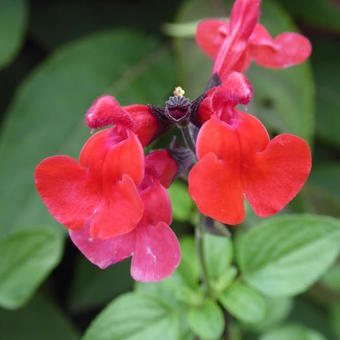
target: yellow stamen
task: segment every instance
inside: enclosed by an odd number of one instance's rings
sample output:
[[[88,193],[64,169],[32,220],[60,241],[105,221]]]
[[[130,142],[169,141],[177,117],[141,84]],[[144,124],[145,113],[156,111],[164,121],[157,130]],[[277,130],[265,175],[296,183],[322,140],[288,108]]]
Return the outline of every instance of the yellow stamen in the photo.
[[[179,86],[175,88],[174,93],[173,91],[174,96],[179,97],[183,97],[185,93],[185,91]]]

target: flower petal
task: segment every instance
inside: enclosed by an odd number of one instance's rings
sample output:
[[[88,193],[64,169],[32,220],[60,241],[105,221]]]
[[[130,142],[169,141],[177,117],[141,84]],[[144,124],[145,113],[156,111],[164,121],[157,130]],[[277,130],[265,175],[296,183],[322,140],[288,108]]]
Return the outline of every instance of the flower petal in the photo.
[[[159,131],[160,127],[157,122],[157,121],[153,115],[149,106],[145,105],[133,104],[135,105],[124,106],[124,110],[129,113],[132,118],[133,122],[133,130],[138,137],[142,145],[145,146],[149,144],[157,134]]]
[[[91,106],[86,114],[86,122],[89,127],[94,129],[104,127],[110,125],[117,124],[121,124],[128,128],[133,128],[133,122],[128,112],[121,108],[119,104],[114,97],[107,95],[98,98]]]
[[[217,105],[224,105],[228,104],[234,106],[238,104],[242,104],[245,105],[249,103],[252,97],[253,91],[252,87],[249,81],[242,73],[238,72],[232,72],[222,84],[222,85],[218,87],[214,95],[214,108]]]
[[[142,180],[144,176],[144,157],[143,148],[137,137],[133,132],[129,132],[128,137],[117,144],[113,145],[110,149],[105,158],[103,166],[103,176],[104,186],[110,185],[111,182],[117,180],[121,179],[123,175],[127,175],[138,185]]]
[[[90,234],[89,223],[88,223],[80,230],[69,232],[71,239],[76,246],[83,254],[87,259],[100,268],[104,269],[111,265],[121,261],[131,256],[134,250],[135,242],[135,232],[133,231],[118,237],[112,238],[105,240],[97,239],[93,239]]]
[[[146,224],[156,224],[159,222],[164,222],[169,225],[171,224],[172,220],[172,214],[171,203],[170,198],[165,188],[160,184],[158,180],[155,180],[154,182],[141,192],[141,197],[143,201],[144,205],[144,212],[142,221],[139,223]]]
[[[310,56],[312,48],[309,40],[300,34],[294,33],[283,33],[272,39],[266,29],[261,25],[257,25],[256,29],[250,40],[250,54],[257,64],[267,67],[276,68],[283,68],[302,63]]]
[[[146,172],[148,172],[159,180],[164,187],[169,187],[173,180],[173,179],[177,172],[178,168],[175,162],[167,150],[156,150],[148,154],[145,158],[145,164]]]
[[[296,195],[300,190],[306,181],[309,175],[311,167],[311,156],[308,144],[302,138],[287,134],[283,134],[274,138],[263,152],[257,154],[253,164],[249,167],[248,171],[244,176],[243,183],[247,200],[257,215],[264,217],[272,215],[276,213],[286,206]]]
[[[209,153],[202,158],[191,170],[189,174],[189,191],[190,195],[195,202],[199,210],[205,215],[224,223],[233,225],[240,223],[244,220],[245,213],[244,208],[244,201],[240,179],[240,169],[238,164],[229,163],[219,160],[213,153]]]
[[[129,176],[123,175],[122,179],[111,184],[107,183],[105,189],[105,195],[101,205],[98,207],[91,224],[90,233],[93,238],[107,239],[110,238],[125,234],[133,230],[141,219],[143,214],[143,204],[134,182]]]
[[[197,138],[196,151],[198,159],[200,159],[209,153],[213,153],[220,159],[228,160],[229,162],[240,163],[240,145],[236,130],[230,125],[224,122],[213,116],[213,117],[206,122],[201,128]]]
[[[247,158],[251,157],[251,153],[258,151],[262,151],[269,143],[269,137],[268,133],[266,129],[263,125],[255,116],[239,111],[237,111],[239,119],[237,128],[243,157]]]
[[[35,182],[37,190],[49,211],[59,223],[64,224],[67,228],[74,229],[80,229],[84,224],[92,215],[96,207],[100,202],[100,187],[90,177],[88,172],[73,159],[67,156],[55,156],[44,159],[37,167],[35,171]]]
[[[131,276],[138,281],[149,282],[162,280],[172,274],[179,264],[180,260],[180,248],[178,240],[175,234],[167,224],[163,222],[160,222],[156,225],[148,225],[140,226],[136,232],[136,246],[131,265]]]
[[[197,27],[196,34],[196,41],[199,47],[208,55],[213,59],[215,59],[218,53],[219,49],[227,35],[228,31],[228,26],[227,22],[221,20],[213,19],[207,19],[209,20],[204,20],[199,23]]]
[[[229,19],[229,34],[236,36],[238,40],[248,40],[254,29],[258,21],[260,13],[260,6],[261,0],[236,0],[233,6]]]
[[[125,129],[121,129],[117,127],[105,129],[96,133],[90,137],[83,147],[81,151],[79,161],[80,165],[89,169],[91,176],[99,182],[103,181],[102,180],[103,165],[108,152],[113,147],[117,144],[126,139],[128,131]]]

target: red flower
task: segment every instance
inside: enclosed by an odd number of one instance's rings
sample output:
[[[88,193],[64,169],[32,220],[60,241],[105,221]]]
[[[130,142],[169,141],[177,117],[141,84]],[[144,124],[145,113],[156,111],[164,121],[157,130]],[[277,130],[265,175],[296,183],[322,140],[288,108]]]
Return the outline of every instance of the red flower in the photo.
[[[36,187],[42,199],[51,213],[58,222],[73,230],[79,230],[86,224],[90,226],[90,232],[93,238],[109,238],[130,232],[142,218],[143,212],[143,203],[137,188],[141,183],[144,176],[144,157],[142,144],[147,145],[156,133],[158,126],[149,108],[144,105],[132,105],[122,109],[114,98],[109,96],[104,96],[96,100],[89,110],[86,116],[87,125],[92,128],[102,127],[111,124],[116,124],[113,128],[104,130],[91,137],[81,151],[79,162],[67,156],[56,156],[47,158],[38,165],[35,172]]]
[[[224,84],[211,90],[200,106],[199,116],[202,122],[205,122],[199,132],[197,140],[196,151],[199,162],[193,167],[189,175],[189,193],[202,213],[223,223],[234,225],[240,223],[244,220],[244,195],[256,214],[262,217],[275,214],[291,201],[302,187],[308,177],[311,166],[311,154],[307,143],[301,138],[287,134],[279,135],[270,141],[266,129],[255,117],[235,109],[237,101],[244,104],[250,100],[252,90],[244,75],[237,73],[232,73]]]
[[[105,240],[94,239],[90,236],[89,223],[81,231],[70,231],[71,239],[84,255],[92,262],[103,269],[113,264],[132,256],[131,270],[131,274],[134,279],[140,281],[158,281],[172,274],[175,269],[178,265],[180,260],[180,250],[178,241],[175,235],[169,226],[172,219],[171,205],[169,197],[165,188],[170,184],[177,170],[177,166],[166,151],[155,151],[148,155],[145,160],[145,176],[139,188],[140,193],[144,206],[144,211],[143,216],[135,229],[121,236],[115,237]]]
[[[98,132],[87,141],[80,154],[79,162],[68,156],[55,156],[44,159],[37,167],[35,173],[35,179],[37,190],[48,209],[58,222],[64,224],[68,229],[79,230],[86,224],[90,224],[90,231],[93,238],[108,238],[126,233],[134,229],[142,217],[143,213],[143,204],[137,189],[144,176],[144,159],[143,148],[135,134],[124,127],[118,126]]]
[[[278,68],[282,68],[301,63],[305,61],[310,55],[311,51],[311,46],[309,40],[297,33],[283,33],[272,39],[265,27],[258,23],[260,7],[260,0],[236,0],[229,18],[229,23],[224,21],[215,19],[202,21],[198,26],[196,34],[196,40],[201,49],[215,61],[213,73],[218,73],[222,80],[225,80],[230,72],[235,71],[243,72],[247,70],[251,60],[264,67]]]

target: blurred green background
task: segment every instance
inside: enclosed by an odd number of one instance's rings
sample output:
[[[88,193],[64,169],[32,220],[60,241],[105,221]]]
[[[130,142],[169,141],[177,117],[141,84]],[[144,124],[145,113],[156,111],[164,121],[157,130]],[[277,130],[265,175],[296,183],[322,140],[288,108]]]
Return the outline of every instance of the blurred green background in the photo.
[[[0,176],[1,180],[0,215],[0,339],[78,339],[98,312],[113,298],[133,288],[128,260],[105,271],[99,270],[84,259],[66,236],[65,230],[53,220],[35,192],[33,174],[35,166],[45,157],[56,154],[67,154],[77,157],[83,144],[90,135],[84,123],[84,113],[94,99],[101,94],[112,94],[123,104],[140,103],[162,105],[176,85],[181,85],[192,100],[201,93],[209,77],[212,63],[195,45],[192,34],[196,20],[208,17],[224,17],[233,3],[228,0],[119,1],[89,0],[52,1],[34,0],[0,0]],[[252,66],[247,74],[254,86],[254,100],[247,110],[260,117],[272,135],[281,132],[293,133],[308,140],[313,149],[313,170],[307,185],[285,212],[308,212],[340,217],[340,91],[339,87],[340,65],[340,6],[337,0],[263,0],[261,19],[273,36],[284,31],[299,30],[311,40],[313,47],[311,60],[302,65],[285,70],[275,71]],[[319,283],[297,298],[287,312],[286,318],[317,330],[328,339],[340,339],[340,264],[336,264]],[[174,228],[179,235],[192,233],[192,204],[182,183],[178,182],[170,190],[174,211]],[[244,225],[256,224],[257,220],[250,212]],[[167,146],[169,134],[154,146]],[[307,336],[302,339],[318,339]]]

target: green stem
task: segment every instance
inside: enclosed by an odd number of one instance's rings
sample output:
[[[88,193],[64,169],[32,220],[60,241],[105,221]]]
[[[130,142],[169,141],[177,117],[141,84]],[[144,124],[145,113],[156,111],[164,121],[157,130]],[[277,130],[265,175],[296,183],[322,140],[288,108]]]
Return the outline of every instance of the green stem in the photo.
[[[211,292],[211,288],[208,274],[206,264],[204,253],[204,246],[203,229],[202,225],[203,217],[204,216],[200,215],[201,217],[197,227],[195,229],[195,234],[196,248],[198,255],[199,261],[202,277],[203,283],[206,287],[207,291],[207,293],[209,296]]]

